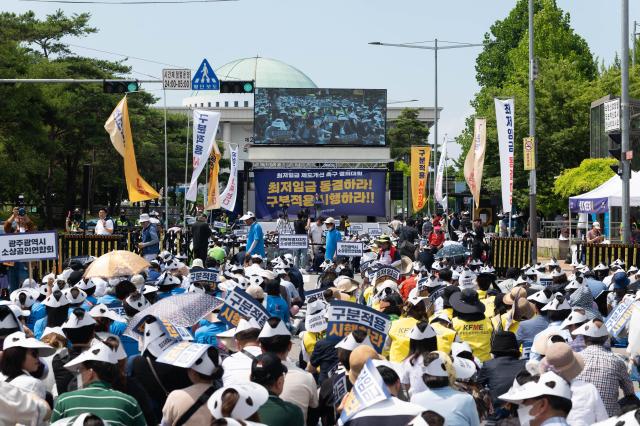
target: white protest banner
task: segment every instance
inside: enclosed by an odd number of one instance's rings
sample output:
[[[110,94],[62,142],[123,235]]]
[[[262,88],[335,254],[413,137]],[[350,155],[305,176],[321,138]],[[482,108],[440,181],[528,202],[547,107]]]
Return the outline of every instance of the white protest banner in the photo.
[[[364,246],[362,242],[339,241],[337,243],[336,256],[358,257],[362,257],[363,255]]]
[[[238,146],[236,146],[231,148],[230,153],[230,158],[231,168],[226,188],[219,197],[220,203],[220,208],[233,212],[236,202],[238,183],[239,185],[237,176],[238,172]]]
[[[444,174],[446,161],[447,149],[447,143],[445,139],[442,150],[440,154],[440,158],[437,170],[435,185],[435,189],[434,198],[441,206],[446,207],[446,205],[444,202],[443,190],[444,178]]]
[[[199,110],[193,110],[193,160],[192,158],[193,171],[189,187],[185,197],[190,201],[196,201],[197,195],[197,184],[198,178],[208,161],[215,139],[221,114],[218,112]]]
[[[58,241],[56,232],[32,232],[30,233],[22,233],[0,234],[0,261],[5,262],[15,262],[50,259],[56,259],[58,254]]]
[[[495,105],[496,119],[499,146],[501,177],[502,201],[502,209],[504,213],[511,212],[512,208],[513,181],[514,179],[514,143],[515,139],[514,126],[514,99],[501,100],[496,98],[494,100]]]
[[[374,237],[378,237],[382,235],[382,230],[378,228],[369,228],[367,232],[369,236]]]
[[[185,368],[191,367],[205,352],[210,346],[206,344],[195,343],[185,341],[172,345],[167,349],[158,357],[157,362],[170,364],[176,367]]]
[[[625,328],[633,313],[634,309],[640,309],[639,303],[635,303],[633,296],[626,296],[616,307],[606,320],[605,325],[610,334],[614,337],[617,337]]]
[[[336,340],[342,339],[356,329],[360,329],[368,331],[372,344],[377,351],[381,354],[391,323],[388,316],[367,306],[351,302],[341,301],[332,301],[328,313],[327,337]]]
[[[356,414],[364,409],[384,400],[391,398],[391,395],[381,376],[370,358],[362,369],[351,391],[348,395],[345,401],[343,410],[340,417],[340,424],[345,424]]]
[[[279,249],[283,250],[300,249],[308,249],[308,236],[305,234],[280,234],[278,237],[278,245]]]
[[[237,326],[241,318],[249,319],[254,318],[262,327],[269,317],[269,315],[264,307],[257,300],[240,288],[236,287],[228,294],[218,314],[218,318],[233,327]]]
[[[354,223],[350,225],[349,230],[352,233],[358,233],[362,232],[364,228],[362,223]]]
[[[189,273],[190,283],[199,282],[218,282],[218,277],[219,271],[215,269],[207,269],[201,268],[203,269],[197,268],[199,269],[191,269]]]

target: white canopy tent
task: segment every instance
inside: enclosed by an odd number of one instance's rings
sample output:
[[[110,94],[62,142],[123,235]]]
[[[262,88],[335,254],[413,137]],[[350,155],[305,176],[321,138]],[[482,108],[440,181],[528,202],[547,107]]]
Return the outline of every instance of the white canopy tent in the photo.
[[[595,189],[580,195],[569,198],[569,208],[570,212],[577,213],[596,214],[609,213],[609,219],[612,207],[622,207],[622,181],[620,176],[615,175]],[[640,207],[640,172],[632,171],[630,183],[630,207]]]

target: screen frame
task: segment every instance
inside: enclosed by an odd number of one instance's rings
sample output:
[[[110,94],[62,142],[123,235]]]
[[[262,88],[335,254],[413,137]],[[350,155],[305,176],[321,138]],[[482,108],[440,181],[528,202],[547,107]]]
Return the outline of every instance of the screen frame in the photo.
[[[261,87],[255,86],[254,91],[252,135],[252,142],[251,146],[256,147],[285,147],[289,146],[294,147],[307,147],[311,148],[328,147],[350,147],[385,148],[389,148],[388,135],[388,93],[387,89],[375,89],[371,88],[367,89],[359,88],[309,88],[293,87],[289,88],[279,87]],[[384,92],[384,112],[385,114],[384,127],[385,145],[367,145],[362,143],[352,144],[336,144],[328,143],[324,144],[290,143],[256,143],[256,117],[257,107],[256,98],[258,90],[307,90],[312,91],[316,90],[325,91],[346,91],[380,91]]]

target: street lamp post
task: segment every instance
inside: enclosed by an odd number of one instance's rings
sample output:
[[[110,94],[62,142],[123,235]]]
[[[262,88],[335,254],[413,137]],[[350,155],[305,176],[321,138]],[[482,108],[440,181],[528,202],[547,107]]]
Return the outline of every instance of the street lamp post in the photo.
[[[532,170],[530,171],[529,182],[530,207],[529,214],[529,236],[531,240],[531,260],[532,264],[537,263],[537,210],[536,206],[537,192],[537,177],[536,173],[537,153],[537,142],[535,138],[536,117],[535,112],[535,81],[534,32],[534,4],[533,0],[529,0],[528,5],[528,20],[529,38],[528,42],[529,52],[529,136],[533,139],[534,162]]]
[[[630,221],[630,161],[627,155],[630,147],[629,134],[630,129],[629,92],[629,0],[622,0],[621,9],[621,116],[621,152],[622,174],[622,228],[623,232],[622,239],[623,243],[629,243],[631,238]]]
[[[438,161],[437,157],[438,153],[438,123],[439,119],[438,104],[438,51],[441,50],[484,46],[484,44],[478,43],[479,44],[444,41],[440,41],[436,38],[433,42],[407,43],[396,43],[370,42],[369,45],[407,48],[428,50],[432,50],[434,53],[434,96],[435,106],[434,129],[434,144],[433,157],[434,171],[437,167]],[[432,47],[421,43],[433,43]],[[435,184],[433,188],[435,192]]]

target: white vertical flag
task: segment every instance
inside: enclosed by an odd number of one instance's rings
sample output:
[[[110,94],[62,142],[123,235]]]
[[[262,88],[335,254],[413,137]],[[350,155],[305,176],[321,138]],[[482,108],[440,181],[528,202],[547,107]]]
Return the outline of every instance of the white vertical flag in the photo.
[[[440,160],[438,165],[435,186],[435,192],[434,197],[437,202],[444,207],[446,207],[444,204],[443,189],[444,169],[445,169],[447,150],[447,143],[445,139],[442,150],[440,154]]]
[[[238,184],[237,173],[238,175],[238,145],[230,149],[230,156],[231,168],[228,182],[226,188],[219,197],[219,201],[220,207],[229,211],[233,211],[236,203]]]
[[[190,184],[186,196],[186,200],[192,201],[196,201],[197,197],[197,184],[198,178],[208,161],[215,139],[220,119],[220,113],[211,111],[193,110],[193,171]]]
[[[512,202],[514,171],[514,143],[515,139],[514,126],[514,98],[503,100],[494,99],[495,105],[497,130],[499,147],[501,175],[502,209],[505,214],[512,211]]]

